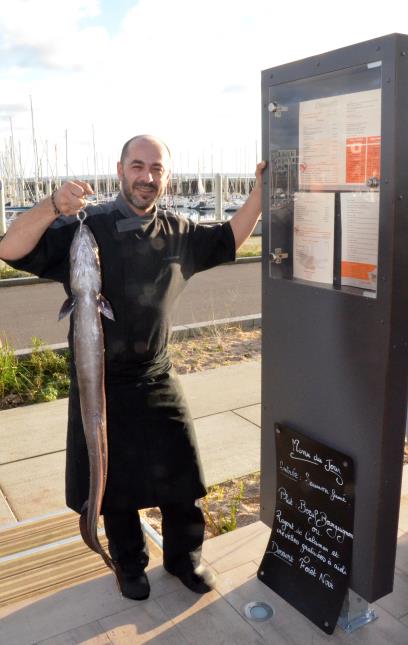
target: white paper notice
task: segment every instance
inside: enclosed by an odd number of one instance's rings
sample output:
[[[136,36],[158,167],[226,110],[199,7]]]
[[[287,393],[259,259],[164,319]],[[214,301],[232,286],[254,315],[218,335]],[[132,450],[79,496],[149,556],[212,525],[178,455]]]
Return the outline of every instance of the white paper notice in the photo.
[[[336,190],[352,189],[358,186],[366,185],[368,181],[379,180],[380,174],[381,115],[381,89],[365,91],[301,102],[299,106],[299,189],[319,190],[323,189]]]
[[[362,193],[341,193],[341,203],[342,252],[341,273],[341,284],[359,287],[376,291],[377,285],[378,248],[379,226],[379,192],[366,192]]]
[[[333,284],[334,225],[335,205],[335,193],[296,193],[294,200],[293,272],[294,278],[329,284]]]

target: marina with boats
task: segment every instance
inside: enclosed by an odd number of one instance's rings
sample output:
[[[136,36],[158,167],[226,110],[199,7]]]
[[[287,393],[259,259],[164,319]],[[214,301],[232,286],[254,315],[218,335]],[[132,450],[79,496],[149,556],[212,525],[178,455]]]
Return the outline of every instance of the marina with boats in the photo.
[[[168,210],[180,213],[187,217],[196,221],[208,221],[228,219],[242,206],[253,186],[255,179],[253,175],[240,176],[236,175],[224,176],[217,174],[207,176],[182,174],[174,174],[171,178],[168,191],[159,202],[159,207]],[[92,203],[99,203],[114,200],[120,190],[119,179],[113,176],[104,176],[100,177],[88,176],[58,178],[48,177],[37,180],[33,177],[24,179],[10,176],[3,180],[0,173],[0,233],[4,233],[10,223],[21,212],[30,208],[41,199],[49,195],[65,181],[78,179],[89,182],[95,193],[88,199]]]
[[[104,166],[98,158],[94,127],[92,125],[92,136],[93,166],[93,173],[87,157],[86,162],[87,171],[75,175],[72,170],[69,158],[69,133],[65,129],[65,172],[61,172],[61,161],[57,145],[49,146],[48,141],[38,139],[34,122],[34,111],[30,95],[32,150],[28,152],[27,162],[31,158],[31,170],[27,171],[30,166],[24,168],[21,141],[15,142],[13,122],[10,116],[10,136],[4,140],[0,153],[0,234],[4,234],[9,223],[22,211],[30,208],[43,198],[49,195],[65,181],[83,180],[91,185],[94,193],[89,200],[93,204],[115,199],[120,190],[119,178],[110,171],[100,171]],[[211,156],[210,173],[204,172],[205,164],[205,157],[197,163],[197,173],[190,172],[189,155],[187,151],[187,173],[174,168],[170,180],[167,193],[158,204],[161,208],[178,212],[196,221],[229,219],[244,203],[255,182],[254,174],[247,173],[248,164],[241,152],[236,161],[239,172],[218,174],[214,172],[213,156]],[[257,158],[257,143],[254,150]],[[184,167],[180,160],[179,169]],[[111,165],[108,159],[107,169]]]

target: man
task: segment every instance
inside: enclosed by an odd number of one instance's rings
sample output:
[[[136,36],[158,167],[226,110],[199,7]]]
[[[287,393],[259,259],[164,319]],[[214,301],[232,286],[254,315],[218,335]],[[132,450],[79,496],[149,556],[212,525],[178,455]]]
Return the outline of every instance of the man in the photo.
[[[148,563],[148,554],[137,510],[158,505],[162,511],[163,561],[165,569],[193,591],[203,594],[213,588],[214,576],[199,563],[204,533],[204,518],[196,500],[205,495],[192,421],[182,392],[168,355],[172,305],[190,277],[195,273],[234,259],[236,251],[252,232],[261,211],[261,178],[265,163],[257,164],[255,187],[245,204],[229,222],[211,227],[198,225],[180,216],[158,210],[156,204],[169,183],[171,163],[170,152],[164,143],[149,135],[139,135],[125,143],[117,168],[122,190],[115,203],[87,207],[86,197],[93,192],[89,184],[78,180],[68,182],[15,221],[0,244],[0,257],[13,266],[62,282],[69,294],[69,250],[78,222],[74,215],[86,207],[87,222],[99,245],[103,283],[102,292],[112,306],[116,321],[103,318],[109,464],[107,484],[102,509],[110,553],[120,572],[121,590],[124,596],[140,600],[148,597],[150,586],[144,570]],[[72,362],[68,422],[66,475],[66,500],[69,507],[79,513],[88,496],[89,482],[89,464],[81,417],[74,358]],[[72,348],[72,324],[68,340]]]

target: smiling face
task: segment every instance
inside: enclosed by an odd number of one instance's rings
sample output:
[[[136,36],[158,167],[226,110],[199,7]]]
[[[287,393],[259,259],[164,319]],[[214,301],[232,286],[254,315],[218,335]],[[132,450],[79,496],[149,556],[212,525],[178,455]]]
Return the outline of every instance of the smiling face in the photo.
[[[153,209],[157,201],[164,193],[170,177],[170,156],[166,147],[159,141],[151,137],[137,137],[129,143],[124,157],[117,167],[118,176],[121,181],[122,194],[136,214],[145,215]]]

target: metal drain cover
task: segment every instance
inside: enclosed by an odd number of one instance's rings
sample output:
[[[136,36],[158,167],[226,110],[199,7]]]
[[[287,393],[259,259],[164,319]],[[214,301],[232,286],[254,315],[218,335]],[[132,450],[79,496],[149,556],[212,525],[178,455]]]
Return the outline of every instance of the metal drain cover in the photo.
[[[261,622],[265,621],[269,619],[273,616],[274,611],[271,606],[264,602],[256,601],[248,603],[244,606],[244,613],[246,617],[250,620],[257,622]]]

